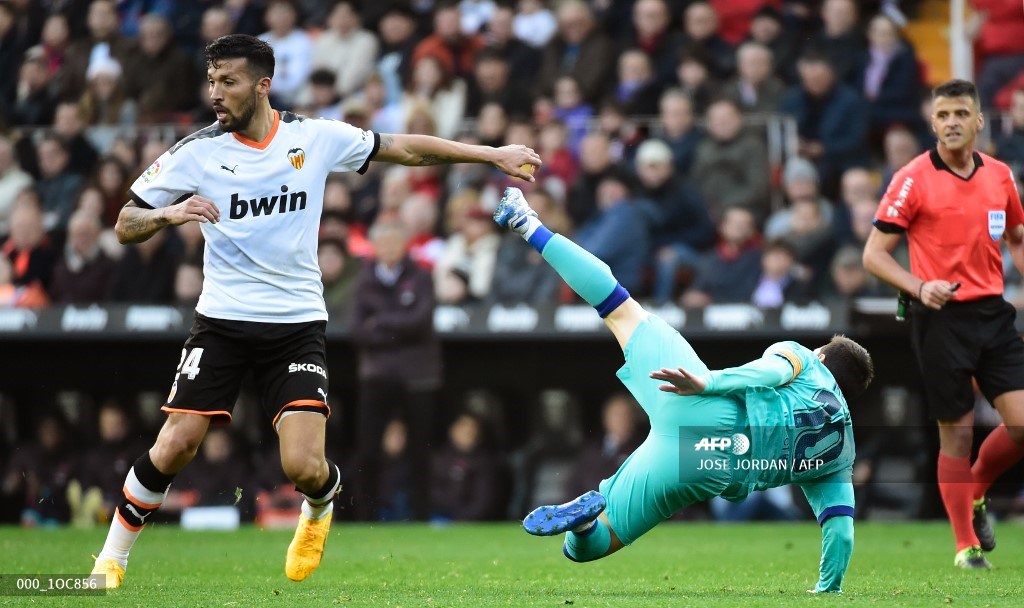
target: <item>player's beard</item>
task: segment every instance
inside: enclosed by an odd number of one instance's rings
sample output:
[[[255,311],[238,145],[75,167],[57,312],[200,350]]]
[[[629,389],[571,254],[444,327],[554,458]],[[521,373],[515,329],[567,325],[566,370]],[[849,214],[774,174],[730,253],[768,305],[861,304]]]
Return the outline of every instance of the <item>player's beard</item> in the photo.
[[[226,132],[234,132],[247,130],[254,116],[257,106],[257,99],[256,88],[253,86],[251,95],[244,102],[237,115],[229,110],[225,106],[220,106],[226,114],[225,119],[220,122],[221,128]]]

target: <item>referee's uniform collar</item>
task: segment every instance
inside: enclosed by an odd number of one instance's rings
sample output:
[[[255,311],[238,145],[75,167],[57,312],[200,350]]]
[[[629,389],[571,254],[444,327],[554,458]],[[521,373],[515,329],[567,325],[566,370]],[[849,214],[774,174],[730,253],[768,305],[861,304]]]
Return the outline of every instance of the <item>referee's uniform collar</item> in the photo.
[[[975,165],[970,175],[963,177],[952,170],[942,159],[936,148],[930,149],[930,159],[935,169],[940,171],[945,170],[960,179],[967,181],[971,179],[980,167],[984,166],[983,160],[980,154],[976,151],[971,154]]]

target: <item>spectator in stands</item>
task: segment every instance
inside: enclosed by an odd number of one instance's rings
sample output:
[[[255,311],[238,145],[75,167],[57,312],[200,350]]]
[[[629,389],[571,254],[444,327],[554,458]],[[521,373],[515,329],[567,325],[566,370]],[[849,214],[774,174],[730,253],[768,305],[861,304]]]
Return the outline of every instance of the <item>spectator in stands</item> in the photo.
[[[433,20],[433,33],[418,44],[413,53],[412,59],[414,64],[427,57],[433,57],[441,63],[446,71],[458,78],[471,78],[476,57],[484,46],[483,38],[475,34],[466,35],[461,31],[459,10],[455,2],[438,3]]]
[[[571,76],[561,76],[555,82],[551,118],[562,121],[567,126],[570,148],[578,155],[581,151],[582,143],[590,129],[590,122],[594,116],[594,108],[584,101],[579,83]]]
[[[583,0],[567,0],[558,7],[558,33],[545,47],[540,71],[537,76],[535,94],[549,95],[558,77],[566,75],[574,77],[579,84],[584,101],[595,106],[608,90],[607,84],[613,75],[615,53],[612,41],[596,26],[592,11]]]
[[[537,139],[537,152],[545,159],[544,164],[535,174],[536,180],[543,182],[551,178],[556,179],[559,183],[558,188],[564,189],[566,185],[572,183],[575,179],[579,168],[574,154],[569,145],[567,127],[562,121],[552,120],[542,126]]]
[[[58,90],[62,90],[61,79],[65,77],[62,69],[67,59],[67,53],[71,40],[71,33],[67,15],[59,12],[48,15],[43,24],[39,46],[48,65],[50,75],[54,80],[54,85]]]
[[[542,391],[532,412],[530,433],[524,445],[513,453],[511,457],[514,478],[512,495],[509,506],[509,513],[517,518],[533,504],[557,504],[566,500],[570,495],[570,480],[583,439],[579,404],[570,392],[559,389],[547,389]]]
[[[116,264],[102,251],[99,242],[102,227],[97,217],[84,210],[79,210],[72,214],[68,223],[67,234],[63,255],[57,260],[50,289],[50,293],[55,303],[74,304],[88,304],[104,301],[111,285]]]
[[[867,51],[867,43],[859,25],[859,16],[857,4],[852,0],[824,0],[821,7],[822,29],[815,34],[807,44],[806,48],[813,50],[824,55],[832,66],[837,80],[855,88],[860,80],[859,74]]]
[[[674,172],[671,149],[663,142],[650,139],[641,144],[636,153],[636,171],[641,186],[637,194],[639,198],[645,199],[644,210],[648,217],[648,223],[655,260],[655,273],[652,297],[663,303],[671,300],[679,283],[677,274],[682,269],[693,269],[701,252],[714,243],[714,227],[706,206],[698,191]]]
[[[971,0],[970,4],[974,11],[974,21],[971,25],[970,31],[974,40],[974,59],[979,66],[977,80],[982,108],[992,107],[998,90],[1006,83],[1014,79],[1024,68],[1024,24],[1019,7],[1015,3],[1002,0]]]
[[[19,193],[32,185],[33,179],[29,174],[21,170],[16,160],[14,147],[11,142],[6,136],[0,135],[0,237],[7,235],[9,230],[9,220],[14,208],[14,200]]]
[[[616,472],[630,454],[639,446],[643,439],[640,426],[639,406],[631,396],[625,393],[617,393],[610,396],[604,404],[601,415],[602,427],[602,435],[596,440],[589,441],[579,453],[574,472],[571,477],[573,485],[569,493],[583,492],[598,486],[602,480],[609,477]]]
[[[408,429],[402,419],[393,419],[386,425],[381,439],[380,454],[380,471],[375,482],[375,501],[376,507],[373,519],[379,521],[407,521],[412,518],[410,488],[412,484],[411,475],[412,467],[407,454]]]
[[[236,506],[244,513],[251,513],[256,486],[256,478],[248,459],[236,456],[237,452],[246,453],[237,446],[238,440],[227,427],[215,427],[208,431],[194,461],[195,466],[186,468],[175,479],[168,492],[161,509],[173,511],[195,506]]]
[[[684,42],[681,32],[671,29],[672,17],[669,7],[665,0],[638,0],[632,7],[632,22],[635,32],[632,45],[641,50],[649,56],[655,77],[659,85],[666,86],[675,81],[675,64]]]
[[[452,423],[448,433],[449,443],[434,455],[433,470],[429,483],[433,519],[440,522],[457,521],[481,521],[496,518],[500,510],[496,500],[500,489],[496,457],[485,436],[483,423],[473,414],[463,413]]]
[[[134,430],[132,420],[116,400],[103,401],[98,414],[98,443],[84,450],[75,468],[74,478],[68,487],[68,500],[72,514],[72,523],[84,527],[91,527],[112,515],[122,495],[121,490],[126,476],[138,454],[146,448],[146,444]]]
[[[122,67],[115,59],[107,57],[91,63],[86,73],[87,81],[86,87],[78,101],[83,121],[90,127],[86,135],[95,147],[104,153],[109,152],[115,138],[128,130],[124,128],[137,123],[138,109],[136,101],[128,97],[124,87]]]
[[[909,130],[901,126],[896,126],[887,131],[883,141],[884,161],[880,186],[876,194],[876,203],[887,188],[894,174],[922,152],[919,138]]]
[[[486,48],[477,56],[472,78],[469,82],[466,105],[466,114],[476,116],[484,104],[490,102],[499,103],[508,115],[527,116],[530,111],[530,100],[524,87],[519,83],[510,82],[510,66],[502,52]]]
[[[558,20],[554,13],[550,10],[544,0],[518,0],[517,9],[512,24],[512,30],[516,38],[525,42],[535,49],[540,49],[546,46],[558,30]],[[494,31],[494,22],[492,18],[491,31]],[[495,14],[502,9],[499,7]]]
[[[743,207],[725,208],[718,225],[718,241],[713,249],[702,256],[694,282],[681,298],[682,305],[689,308],[701,308],[714,303],[727,303],[750,302],[758,283],[762,252],[762,241],[755,216],[751,210]]]
[[[826,284],[830,261],[836,249],[836,242],[833,235],[831,223],[826,221],[823,216],[822,202],[817,198],[802,198],[790,202],[790,216],[788,229],[778,237],[791,246],[797,263],[808,270],[807,279],[818,285]]]
[[[619,57],[618,61],[616,86],[611,95],[611,99],[621,106],[622,110],[627,114],[647,116],[657,114],[661,88],[648,56],[645,52],[639,49],[630,49],[623,52]]]
[[[158,16],[168,21],[174,17],[176,11],[175,2],[171,0],[118,0],[118,12],[121,18],[121,34],[127,37],[136,38],[141,35],[143,28],[143,22],[146,16],[151,15]]]
[[[139,38],[139,53],[125,63],[125,84],[129,95],[137,100],[140,122],[158,123],[175,121],[177,114],[185,112],[193,106],[194,93],[197,80],[191,60],[174,42],[170,23],[163,17],[153,14],[148,14],[141,19]]]
[[[20,41],[19,29],[15,25],[16,16],[13,3],[3,1],[0,5],[0,65],[9,66],[16,66],[21,60],[24,49]],[[0,111],[5,115],[9,112],[14,103],[17,91],[18,81],[18,74],[16,70],[10,69],[4,69],[0,74]],[[7,125],[8,121],[4,119],[1,124]]]
[[[450,64],[444,63],[439,56],[425,55],[414,59],[411,73],[401,102],[407,122],[414,116],[417,105],[426,108],[435,125],[435,132],[428,134],[450,139],[456,135],[465,113],[466,95],[466,83],[452,73]],[[412,132],[409,128],[407,123],[406,132]]]
[[[614,170],[603,176],[597,186],[597,212],[585,223],[580,226],[575,236],[576,242],[606,263],[628,291],[640,293],[644,286],[645,272],[651,250],[651,228],[644,205],[638,202],[627,176]]]
[[[202,259],[183,258],[175,271],[174,290],[174,305],[193,309],[198,303],[202,290],[204,278],[202,263]]]
[[[719,96],[718,91],[720,84],[713,75],[713,67],[711,58],[704,49],[686,47],[679,57],[676,68],[676,74],[677,80],[674,84],[690,98],[696,114],[703,115],[708,105]]]
[[[37,47],[26,52],[25,58],[20,67],[17,86],[17,94],[13,105],[6,119],[7,124],[29,126],[48,125],[52,124],[57,98],[53,90],[46,60],[41,54],[41,50]]]
[[[203,10],[198,31],[198,43],[192,55],[193,72],[200,76],[205,90],[207,65],[205,55],[205,48],[207,44],[223,36],[235,33],[235,24],[229,9],[216,3]]]
[[[803,303],[813,298],[814,293],[809,274],[806,269],[797,264],[795,249],[784,240],[776,240],[768,243],[763,250],[761,261],[761,273],[752,296],[752,304],[763,309],[779,309],[787,302]]]
[[[75,454],[67,438],[66,423],[56,414],[47,414],[38,419],[34,441],[26,442],[15,449],[5,472],[0,494],[4,502],[11,502],[21,506],[21,524],[26,527],[53,526],[68,522],[70,511],[66,498],[66,488],[75,466]]]
[[[715,10],[708,2],[700,1],[690,3],[685,9],[683,22],[684,47],[690,52],[700,52],[708,58],[711,76],[717,80],[723,80],[732,76],[735,71],[735,49],[719,35],[719,22],[718,15]]]
[[[723,98],[709,106],[707,113],[707,135],[697,147],[696,156],[690,175],[692,181],[697,187],[707,204],[713,220],[721,217],[723,209],[732,206],[743,206],[749,208],[762,217],[768,213],[770,205],[769,194],[769,170],[766,146],[761,138],[745,130],[743,116],[737,103],[730,99]]]
[[[787,207],[777,209],[768,217],[764,227],[765,239],[774,240],[783,234],[791,230],[792,218],[792,210],[791,206],[795,201],[807,199],[819,201],[824,223],[831,226],[836,216],[835,207],[832,202],[821,194],[819,174],[812,162],[800,157],[792,157],[785,164],[782,174],[782,185]]]
[[[607,135],[596,131],[586,135],[581,144],[580,161],[580,170],[575,181],[571,185],[568,193],[566,209],[573,224],[579,225],[587,221],[597,210],[597,202],[596,195],[598,185],[602,177],[608,173],[613,166],[613,162],[610,153],[610,143]]]
[[[458,8],[460,15],[460,28],[463,33],[467,35],[472,35],[481,33],[493,15],[496,8],[496,3],[492,0],[460,0],[458,3]]]
[[[398,99],[393,100],[389,99],[386,87],[382,76],[375,72],[368,79],[361,92],[349,97],[347,102],[360,101],[364,102],[367,108],[370,129],[377,132],[392,132],[401,131],[404,127],[405,119]]]
[[[113,227],[116,222],[118,214],[124,204],[125,194],[128,190],[131,183],[127,169],[120,160],[112,156],[106,156],[97,164],[89,183],[98,189],[104,201],[104,209],[101,218],[105,226]]]
[[[302,96],[300,105],[293,106],[293,111],[303,115],[320,118],[327,118],[335,120],[342,120],[344,112],[340,97],[336,89],[336,74],[330,70],[321,68],[313,71],[309,76],[307,87]],[[353,102],[363,100],[354,97],[349,99],[349,108],[351,111]]]
[[[337,0],[332,3],[327,21],[328,29],[320,33],[314,42],[312,58],[314,69],[323,68],[331,70],[336,76],[336,89],[339,95],[344,97],[354,93],[361,89],[372,72],[379,46],[376,36],[361,27],[360,6],[357,0]]]
[[[682,89],[674,88],[664,92],[659,102],[659,119],[655,134],[671,148],[676,172],[681,175],[689,175],[698,146],[704,135],[703,131],[696,127],[692,100]]]
[[[201,261],[204,255],[205,247],[205,241],[199,223],[195,222],[187,222],[183,224],[174,227],[177,240],[181,242],[181,256],[183,260]]]
[[[356,283],[361,272],[361,260],[349,254],[345,242],[335,239],[321,239],[318,248],[318,261],[322,276],[323,290],[325,302],[328,312],[340,319],[347,319],[352,305]]]
[[[309,34],[298,26],[300,20],[299,9],[293,0],[269,0],[265,14],[265,23],[268,29],[258,37],[273,47],[276,62],[271,95],[273,106],[289,110],[295,102],[297,96],[306,82],[308,76],[313,67],[312,61],[313,47]]]
[[[502,105],[496,102],[488,102],[482,106],[477,116],[475,132],[471,133],[464,132],[461,137],[469,137],[478,138],[479,142],[487,145],[500,146],[505,138],[505,133],[509,124],[509,117]],[[470,182],[470,186],[478,187],[482,184]],[[479,175],[480,171],[473,171],[473,175]],[[471,168],[476,165],[466,165]],[[453,167],[460,167],[463,165],[457,165]],[[463,183],[460,181],[455,184]]]
[[[757,42],[767,47],[772,51],[774,71],[775,75],[788,84],[794,84],[797,80],[795,66],[799,52],[801,39],[785,26],[782,16],[777,9],[771,6],[763,6],[754,16],[751,22],[750,33],[748,40]]]
[[[787,91],[780,105],[780,111],[796,118],[799,138],[798,150],[801,156],[814,162],[820,173],[823,193],[834,195],[840,174],[847,168],[861,164],[867,156],[866,142],[869,120],[869,106],[857,92],[836,79],[836,74],[825,55],[810,53],[801,57],[798,67],[802,84]]]
[[[714,8],[720,23],[719,32],[722,38],[731,45],[739,45],[747,36],[751,27],[751,23],[760,10],[766,7],[770,8],[781,3],[777,0],[709,0],[709,4]]]
[[[102,193],[96,186],[89,184],[82,188],[77,198],[74,206],[75,212],[84,211],[96,218],[102,223],[103,215],[105,207],[105,201]]]
[[[228,11],[232,25],[232,33],[236,33],[252,35],[257,35],[264,30],[264,21],[263,16],[264,8],[261,3],[250,0],[231,0],[223,3],[223,7]]]
[[[509,65],[509,80],[527,92],[531,91],[541,60],[541,51],[557,28],[557,24],[553,14],[537,0],[527,0],[520,3],[520,11],[517,16],[511,7],[497,6],[490,19],[485,37],[485,48],[503,55]],[[523,12],[523,6],[538,5],[539,10],[528,15]],[[532,29],[524,36],[521,31],[524,18],[529,22]]]
[[[86,125],[82,111],[78,104],[72,100],[57,104],[54,120],[53,132],[62,139],[69,154],[68,171],[84,176],[89,175],[93,170],[99,155],[86,136]]]
[[[75,199],[84,182],[83,177],[71,171],[69,167],[70,156],[65,141],[55,134],[49,133],[40,140],[37,147],[37,161],[40,173],[40,178],[36,185],[45,218],[46,231],[63,231],[72,212]]]
[[[439,343],[433,328],[434,290],[431,275],[417,266],[407,255],[408,234],[404,224],[394,220],[379,220],[370,231],[377,259],[364,265],[356,288],[349,329],[359,357],[359,396],[356,471],[358,491],[364,498],[359,508],[364,518],[373,514],[372,498],[376,479],[376,460],[385,424],[397,415],[405,419],[409,430],[408,452],[412,468],[412,512],[417,519],[424,519],[428,510],[429,450],[435,416],[435,393],[441,382],[441,356]]]
[[[847,301],[857,298],[866,297],[879,297],[891,295],[891,290],[869,276],[863,266],[862,257],[863,248],[855,245],[845,245],[837,251],[831,262],[830,283],[829,288],[826,293],[832,297]]]
[[[439,303],[456,304],[483,300],[489,294],[494,276],[497,252],[502,237],[492,229],[494,225],[489,213],[481,208],[478,203],[469,209],[461,226],[447,238],[444,249],[434,269],[435,290]],[[461,300],[455,292],[451,292],[444,287],[451,284],[451,274],[464,273],[468,291]]]
[[[66,72],[61,78],[62,89],[61,95],[75,97],[80,94],[86,81],[86,73],[92,62],[110,58],[117,60],[122,67],[137,54],[137,46],[134,39],[121,36],[120,31],[120,18],[115,0],[93,0],[89,6],[87,17],[88,36],[77,40],[69,47],[65,68]]]
[[[742,44],[737,51],[737,76],[724,86],[722,93],[736,102],[745,113],[770,113],[776,111],[779,102],[786,89],[786,85],[774,72],[772,50],[766,46],[756,41],[749,41]]]
[[[909,43],[902,39],[896,24],[884,15],[876,15],[871,19],[868,30],[869,44],[858,75],[859,89],[870,104],[871,126],[874,141],[880,141],[887,129],[895,125],[901,125],[914,131],[924,128],[917,105],[923,85],[916,55]]]
[[[7,256],[3,255],[0,258],[0,309],[13,308],[29,308],[42,307],[49,304],[49,299],[45,292],[40,287],[29,288],[16,286],[13,282],[13,270],[11,262]]]
[[[995,140],[995,156],[1000,160],[1009,164],[1020,183],[1024,176],[1024,90],[1017,89],[1012,93],[1012,104],[1010,108],[1010,129],[1008,133],[1004,133]],[[0,140],[0,176],[4,174],[2,155],[2,140]],[[2,197],[0,195],[0,206],[2,206]],[[4,178],[0,177],[1,185]]]
[[[839,200],[832,206],[831,232],[833,238],[837,244],[852,243],[854,239],[852,224],[852,214],[856,201],[874,201],[876,205],[879,197],[877,183],[876,174],[864,168],[854,167],[844,172],[841,178]]]
[[[118,262],[109,299],[118,302],[157,304],[172,304],[175,300],[174,285],[180,257],[168,241],[168,231],[160,231],[148,240],[127,246],[124,255]]]
[[[377,63],[377,71],[381,76],[387,93],[386,97],[389,103],[395,103],[401,95],[409,71],[413,53],[418,43],[416,35],[416,24],[411,10],[402,3],[391,4],[379,22],[380,42],[379,57]]]
[[[497,255],[496,274],[502,279],[493,283],[488,299],[490,303],[509,305],[526,303],[536,307],[557,303],[561,280],[540,255],[521,238],[512,238],[512,234],[506,234],[502,239]],[[544,224],[563,234],[571,232],[570,220],[555,197],[542,187],[532,191],[530,195],[531,205]]]

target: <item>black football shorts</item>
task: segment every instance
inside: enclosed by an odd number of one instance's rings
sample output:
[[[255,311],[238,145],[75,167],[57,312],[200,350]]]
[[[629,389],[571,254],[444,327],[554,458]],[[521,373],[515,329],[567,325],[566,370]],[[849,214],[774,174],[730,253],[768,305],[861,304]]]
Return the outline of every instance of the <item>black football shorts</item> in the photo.
[[[283,413],[290,411],[310,411],[331,415],[327,401],[328,379],[326,368],[324,321],[280,324],[214,319],[197,313],[189,337],[185,343],[164,411],[190,413],[211,416],[213,424],[226,424],[230,421],[244,375],[251,370],[265,411],[275,426]]]
[[[956,421],[973,408],[974,394],[971,379],[976,379],[982,394],[991,402],[1006,392],[1024,389],[1024,344],[1015,327],[1016,310],[999,295],[963,302],[950,301],[940,310],[928,309],[916,301],[911,316],[912,345],[925,386],[925,394],[930,417],[942,421]]]

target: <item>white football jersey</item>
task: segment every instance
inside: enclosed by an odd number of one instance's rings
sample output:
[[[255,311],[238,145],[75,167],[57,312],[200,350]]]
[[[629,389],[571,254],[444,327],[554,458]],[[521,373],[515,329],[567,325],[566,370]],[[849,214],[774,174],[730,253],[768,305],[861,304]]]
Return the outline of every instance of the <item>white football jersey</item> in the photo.
[[[364,171],[379,148],[379,135],[339,121],[309,118],[288,112],[275,113],[274,125],[264,141],[254,142],[236,133],[224,132],[217,122],[182,139],[150,166],[132,185],[128,195],[142,208],[161,208],[183,201],[194,193],[211,199],[220,210],[220,222],[200,224],[205,240],[203,290],[196,308],[199,314],[218,319],[279,323],[294,323],[328,319],[317,256],[319,228],[327,173],[338,171]]]

